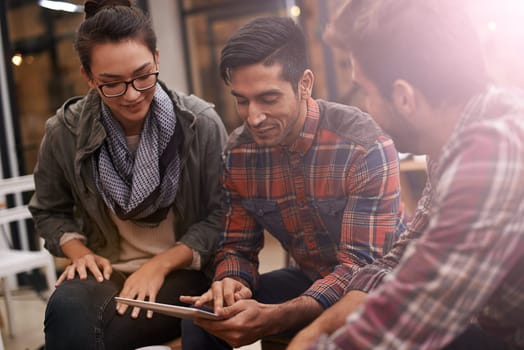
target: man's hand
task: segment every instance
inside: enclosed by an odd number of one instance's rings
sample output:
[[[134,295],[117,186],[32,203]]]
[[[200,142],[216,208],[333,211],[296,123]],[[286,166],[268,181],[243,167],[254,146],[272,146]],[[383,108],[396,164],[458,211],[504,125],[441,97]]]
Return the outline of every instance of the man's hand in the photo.
[[[245,284],[236,279],[227,277],[222,280],[213,282],[210,289],[205,293],[200,296],[181,296],[180,301],[199,307],[205,306],[212,307],[215,313],[217,313],[225,306],[231,306],[237,301],[243,299],[248,299],[252,297],[252,292]]]
[[[213,321],[199,318],[194,321],[195,324],[203,328],[211,334],[222,339],[233,347],[238,347],[252,343],[274,332],[271,327],[274,325],[275,309],[278,305],[268,305],[259,303],[252,299],[247,300],[239,300],[230,306],[224,307],[217,311],[218,316],[223,316],[224,320],[218,321]]]
[[[322,334],[331,334],[339,328],[343,326],[348,315],[355,311],[358,307],[364,303],[367,293],[355,290],[349,292],[340,300],[330,308],[325,311],[308,326],[301,330],[293,339],[287,348],[287,350],[299,350],[306,349],[312,345],[318,338]]]
[[[281,304],[263,304],[251,299],[238,298],[230,305],[213,309],[224,320],[216,321],[204,319],[197,319],[193,322],[213,335],[222,339],[234,347],[238,347],[249,344],[266,336],[303,326],[319,315],[324,308],[314,299],[308,296],[300,296]],[[213,302],[213,287],[198,300],[201,307],[203,302]],[[190,302],[197,299],[185,297],[181,301]],[[242,292],[238,291],[235,295]]]

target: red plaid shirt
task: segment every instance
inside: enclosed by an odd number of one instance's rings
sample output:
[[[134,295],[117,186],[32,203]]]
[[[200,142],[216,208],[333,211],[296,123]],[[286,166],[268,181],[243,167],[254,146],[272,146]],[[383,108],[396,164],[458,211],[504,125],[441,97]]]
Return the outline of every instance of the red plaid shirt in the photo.
[[[368,115],[355,108],[310,99],[304,126],[300,136],[290,147],[260,147],[253,141],[246,129],[240,128],[232,134],[224,156],[225,168],[224,179],[227,209],[226,225],[221,248],[216,257],[216,281],[228,277],[240,277],[249,283],[252,289],[256,288],[258,275],[258,254],[263,245],[263,229],[277,238],[299,267],[314,283],[305,294],[314,298],[327,308],[347,292],[347,283],[356,267],[369,263],[383,254],[404,228],[399,199],[399,170],[397,153],[391,140],[382,133]]]

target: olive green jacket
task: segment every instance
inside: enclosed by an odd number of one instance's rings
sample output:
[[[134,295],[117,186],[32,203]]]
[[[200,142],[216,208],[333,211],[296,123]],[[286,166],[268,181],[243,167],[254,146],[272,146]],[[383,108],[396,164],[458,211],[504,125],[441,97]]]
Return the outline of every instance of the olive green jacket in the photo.
[[[46,131],[40,147],[37,164],[34,171],[36,190],[29,205],[37,230],[45,240],[45,246],[53,255],[63,256],[59,243],[64,232],[78,232],[86,237],[87,246],[97,254],[115,262],[119,255],[119,233],[108,213],[104,202],[96,187],[93,176],[93,163],[94,155],[106,138],[106,132],[100,121],[100,98],[96,91],[91,90],[85,97],[78,97],[68,100],[46,123]],[[223,229],[224,213],[221,204],[222,190],[220,184],[221,171],[221,152],[227,136],[223,123],[212,105],[192,95],[188,96],[171,92],[162,84],[173,100],[177,119],[177,128],[181,128],[183,139],[180,151],[181,169],[179,189],[173,205],[175,213],[175,238],[200,253],[202,265],[208,274],[211,267],[217,243]]]

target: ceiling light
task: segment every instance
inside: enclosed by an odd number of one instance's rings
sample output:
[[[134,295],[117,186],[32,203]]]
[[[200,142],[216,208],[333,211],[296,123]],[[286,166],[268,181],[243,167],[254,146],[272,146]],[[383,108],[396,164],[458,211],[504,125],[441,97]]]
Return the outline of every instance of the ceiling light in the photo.
[[[16,66],[21,66],[21,65],[23,61],[23,57],[20,53],[16,53],[18,54],[13,55],[11,59],[12,64]]]
[[[62,1],[40,0],[38,2],[40,6],[51,10],[68,12],[73,13],[79,13],[83,12],[83,6],[74,4],[68,2]]]

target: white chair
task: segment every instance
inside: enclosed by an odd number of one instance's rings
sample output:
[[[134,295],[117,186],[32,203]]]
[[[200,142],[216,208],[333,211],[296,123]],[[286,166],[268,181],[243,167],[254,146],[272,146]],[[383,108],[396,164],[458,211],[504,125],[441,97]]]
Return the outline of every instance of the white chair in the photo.
[[[56,272],[53,258],[48,251],[44,249],[37,251],[28,251],[26,231],[22,221],[32,218],[27,205],[23,205],[21,199],[21,193],[34,190],[34,180],[32,174],[18,177],[6,179],[0,179],[0,200],[8,194],[14,194],[17,205],[11,208],[0,208],[0,241],[4,240],[3,245],[0,245],[0,280],[6,304],[7,320],[10,337],[15,335],[10,287],[8,278],[22,272],[30,271],[36,268],[45,268],[45,273],[47,284],[52,291],[56,282]],[[12,249],[9,241],[10,223],[18,221],[21,235],[22,248],[27,250],[18,250]]]

